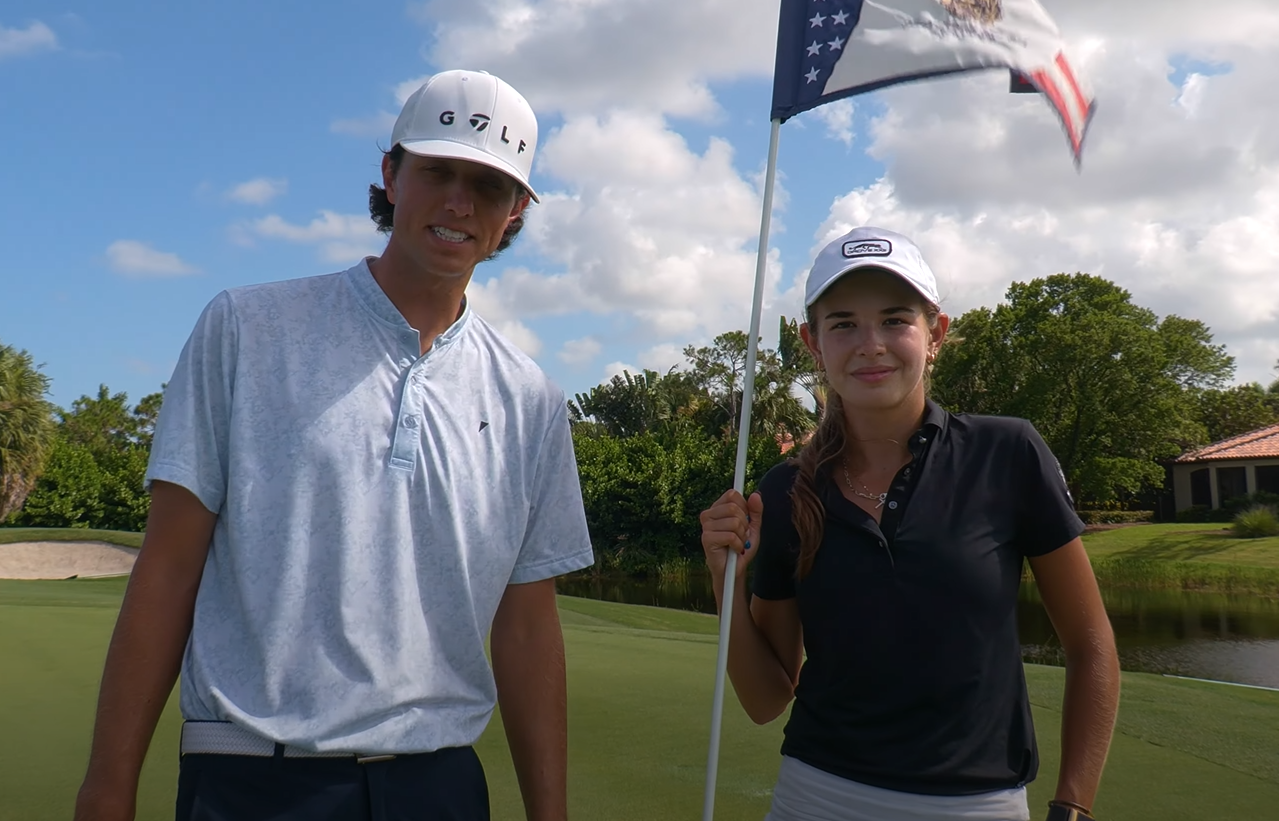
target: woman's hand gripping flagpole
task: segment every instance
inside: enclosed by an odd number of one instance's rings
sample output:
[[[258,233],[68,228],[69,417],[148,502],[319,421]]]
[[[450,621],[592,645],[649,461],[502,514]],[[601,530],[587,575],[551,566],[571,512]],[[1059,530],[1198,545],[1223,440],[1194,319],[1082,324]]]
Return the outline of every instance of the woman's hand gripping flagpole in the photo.
[[[754,387],[758,341],[760,329],[775,175],[781,121],[774,118],[772,122],[763,195],[762,213],[747,354],[744,368],[743,393],[737,443],[734,488],[744,496],[745,478]],[[737,571],[738,553],[729,550],[726,559],[722,611],[720,617],[718,652],[712,709],[711,730],[702,819],[708,821],[713,819],[730,632]]]

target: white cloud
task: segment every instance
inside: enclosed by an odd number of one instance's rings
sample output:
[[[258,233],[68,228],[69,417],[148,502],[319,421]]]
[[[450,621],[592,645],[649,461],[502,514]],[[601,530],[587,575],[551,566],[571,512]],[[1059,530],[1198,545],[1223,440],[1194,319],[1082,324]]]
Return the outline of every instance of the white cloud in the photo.
[[[642,372],[642,369],[621,361],[614,361],[605,366],[601,382],[606,382],[611,381],[614,376],[619,376],[626,372],[634,375]]]
[[[1137,27],[1131,35],[1113,34],[1090,56],[1088,69],[1101,101],[1080,174],[1072,168],[1059,127],[1041,98],[1006,95],[1006,78],[993,75],[897,88],[883,94],[888,110],[872,124],[872,154],[885,159],[889,169],[880,181],[839,198],[815,236],[815,247],[853,224],[871,222],[916,236],[935,267],[951,314],[998,301],[1011,281],[1081,270],[1103,276],[1130,290],[1136,302],[1163,315],[1171,313],[1203,320],[1238,359],[1240,380],[1271,381],[1279,331],[1279,171],[1279,110],[1257,102],[1274,95],[1270,78],[1279,75],[1279,52],[1249,46],[1255,35],[1236,19],[1255,13],[1262,30],[1279,18],[1250,2],[1221,2],[1212,9],[1226,20],[1206,29],[1201,50],[1186,30],[1171,38],[1194,55],[1238,37],[1230,51],[1232,70],[1213,76],[1190,72],[1178,87],[1169,81],[1182,54]]]
[[[572,366],[580,367],[589,363],[597,357],[602,350],[602,344],[597,340],[590,336],[566,341],[557,355],[562,361]]]
[[[687,361],[683,354],[684,344],[676,343],[663,343],[641,351],[638,355],[638,361],[643,368],[655,371],[659,373],[666,373],[673,367],[686,365]]]
[[[330,132],[360,137],[378,137],[389,138],[397,117],[396,113],[380,112],[377,114],[363,118],[337,119],[330,124]]]
[[[514,320],[504,320],[494,324],[495,329],[512,342],[530,357],[536,358],[541,352],[543,346],[541,341],[534,332],[521,322]]]
[[[844,143],[847,147],[851,148],[855,137],[854,124],[855,106],[851,99],[838,100],[808,111],[800,116],[806,120],[815,120],[824,126],[828,137]]]
[[[253,237],[284,240],[295,243],[313,245],[318,248],[320,261],[331,264],[353,264],[365,256],[380,254],[386,240],[378,233],[375,225],[367,215],[341,214],[323,209],[317,218],[304,225],[290,223],[278,215],[273,214],[233,228],[233,237],[242,240]]]
[[[256,178],[245,182],[237,184],[227,191],[226,196],[235,201],[255,205],[263,205],[287,191],[287,180],[283,179],[263,178]]]
[[[750,76],[771,76],[776,42],[777,18],[776,3],[766,0],[468,0],[431,0],[418,6],[418,16],[434,28],[430,58],[436,66],[478,66],[510,81],[539,112],[594,113],[617,107],[640,108],[659,113],[705,118],[716,116],[720,110],[709,87],[712,82]]]
[[[132,240],[119,240],[112,243],[105,251],[110,267],[117,272],[133,278],[180,276],[195,273],[199,270],[182,260],[177,254],[160,251],[143,242]]]
[[[39,21],[33,21],[25,28],[6,28],[0,24],[0,59],[22,56],[42,51],[55,50],[59,47],[57,36],[47,25]]]

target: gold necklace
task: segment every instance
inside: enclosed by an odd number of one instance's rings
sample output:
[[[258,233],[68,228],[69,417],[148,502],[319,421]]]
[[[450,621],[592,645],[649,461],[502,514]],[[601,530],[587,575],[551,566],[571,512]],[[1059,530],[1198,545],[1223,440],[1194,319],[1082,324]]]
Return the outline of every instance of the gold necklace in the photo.
[[[865,492],[860,491],[855,488],[851,479],[846,462],[842,464],[843,473],[846,483],[851,492],[860,497],[877,501],[876,509],[883,506],[888,495],[887,491],[879,494],[872,493],[869,488],[864,482],[860,482],[865,490]]]

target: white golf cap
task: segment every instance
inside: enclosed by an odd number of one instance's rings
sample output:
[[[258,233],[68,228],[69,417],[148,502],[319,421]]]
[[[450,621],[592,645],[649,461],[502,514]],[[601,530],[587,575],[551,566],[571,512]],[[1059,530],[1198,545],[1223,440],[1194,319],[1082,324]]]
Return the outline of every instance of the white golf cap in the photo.
[[[819,254],[809,273],[806,285],[805,304],[809,308],[843,275],[856,270],[870,268],[884,269],[901,277],[934,306],[940,303],[935,276],[923,257],[919,248],[908,238],[898,233],[871,226],[862,226],[854,229],[826,245]]]
[[[451,69],[434,75],[407,99],[392,131],[392,147],[398,144],[413,154],[471,161],[494,168],[513,178],[528,191],[534,201],[539,201],[528,180],[538,135],[537,119],[525,98],[503,80],[485,72]]]

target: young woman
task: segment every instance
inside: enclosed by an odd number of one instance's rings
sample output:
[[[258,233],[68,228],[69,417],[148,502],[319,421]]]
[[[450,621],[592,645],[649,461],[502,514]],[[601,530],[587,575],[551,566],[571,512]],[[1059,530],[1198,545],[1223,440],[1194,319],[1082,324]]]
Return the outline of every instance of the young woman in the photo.
[[[783,758],[768,821],[1029,821],[1025,786],[1037,775],[1038,757],[1021,661],[1016,604],[1023,562],[1027,558],[1067,658],[1060,773],[1048,819],[1088,819],[1111,740],[1118,699],[1119,671],[1113,636],[1080,535],[1083,530],[1057,462],[1036,429],[1022,419],[947,413],[927,397],[927,375],[948,331],[931,271],[909,238],[876,228],[859,228],[827,245],[814,264],[806,290],[807,322],[801,333],[829,384],[822,424],[798,457],[771,470],[748,500],[730,490],[702,515],[702,542],[721,611],[727,550],[740,553],[727,671],[741,704],[756,723],[772,722],[794,700],[782,748]],[[745,569],[754,563],[752,595],[745,590]]]

